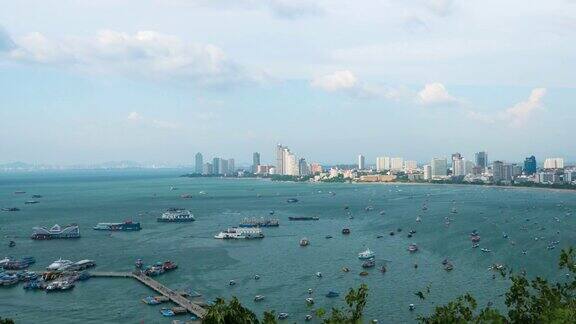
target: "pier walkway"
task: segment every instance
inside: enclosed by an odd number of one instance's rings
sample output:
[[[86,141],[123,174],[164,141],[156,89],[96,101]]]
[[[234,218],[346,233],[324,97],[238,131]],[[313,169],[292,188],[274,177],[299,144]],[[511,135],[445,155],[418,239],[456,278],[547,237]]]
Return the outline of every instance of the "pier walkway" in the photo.
[[[197,304],[191,301],[177,292],[167,287],[155,280],[141,273],[121,272],[90,272],[91,277],[108,277],[129,278],[133,278],[157,292],[176,304],[201,319],[206,315],[206,310]]]

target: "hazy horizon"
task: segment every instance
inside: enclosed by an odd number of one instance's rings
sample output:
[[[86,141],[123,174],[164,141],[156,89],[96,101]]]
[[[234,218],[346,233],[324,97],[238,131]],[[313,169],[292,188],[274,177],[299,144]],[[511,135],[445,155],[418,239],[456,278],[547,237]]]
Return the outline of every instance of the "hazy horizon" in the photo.
[[[540,163],[547,157],[560,157],[576,162],[576,143],[571,129],[575,124],[576,72],[576,1],[554,0],[543,2],[430,0],[349,2],[345,1],[278,0],[102,1],[73,0],[56,3],[25,0],[16,2],[2,1],[0,26],[0,164],[18,161],[43,164],[90,164],[122,160],[193,165],[195,152],[202,152],[207,160],[215,156],[236,159],[238,164],[250,164],[252,152],[261,152],[263,163],[274,163],[274,149],[277,142],[289,146],[297,156],[324,163],[355,163],[358,154],[364,154],[371,165],[377,156],[397,156],[421,162],[459,152],[471,160],[474,152],[487,150],[490,160],[521,162],[526,156],[535,155]]]

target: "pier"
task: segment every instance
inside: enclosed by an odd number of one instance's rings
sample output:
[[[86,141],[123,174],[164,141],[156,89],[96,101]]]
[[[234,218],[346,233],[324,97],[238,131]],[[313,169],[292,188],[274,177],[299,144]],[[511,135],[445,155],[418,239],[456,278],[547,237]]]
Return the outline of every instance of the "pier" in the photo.
[[[159,282],[141,273],[123,272],[90,272],[91,277],[105,277],[128,278],[133,278],[160,294],[164,296],[174,303],[201,319],[206,315],[206,310],[199,305],[191,301],[177,292],[165,286]]]

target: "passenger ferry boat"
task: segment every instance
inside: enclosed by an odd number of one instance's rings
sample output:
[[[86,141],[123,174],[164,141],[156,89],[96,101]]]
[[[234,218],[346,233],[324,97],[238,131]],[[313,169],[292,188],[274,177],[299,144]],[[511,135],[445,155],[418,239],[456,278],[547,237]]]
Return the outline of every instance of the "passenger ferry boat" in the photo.
[[[254,218],[244,218],[240,224],[239,223],[239,227],[245,228],[262,227],[278,227],[279,225],[279,220],[277,219],[271,219],[259,218],[252,217]]]
[[[124,221],[126,222],[118,223],[99,223],[95,226],[93,228],[94,230],[115,231],[137,231],[141,230],[141,227],[139,222],[134,223],[131,221]]]
[[[230,228],[214,236],[214,238],[219,239],[257,239],[264,238],[264,234],[262,232],[259,228]]]
[[[31,238],[35,240],[63,239],[80,238],[79,226],[75,224],[68,225],[63,228],[57,224],[50,228],[49,230],[44,227],[33,227],[33,233]]]
[[[375,258],[375,253],[371,250],[369,248],[364,251],[359,253],[358,256],[358,258],[362,260],[366,260]]]
[[[195,221],[193,214],[189,211],[185,209],[181,208],[168,208],[162,215],[162,216],[157,218],[158,223],[159,222],[190,222]]]

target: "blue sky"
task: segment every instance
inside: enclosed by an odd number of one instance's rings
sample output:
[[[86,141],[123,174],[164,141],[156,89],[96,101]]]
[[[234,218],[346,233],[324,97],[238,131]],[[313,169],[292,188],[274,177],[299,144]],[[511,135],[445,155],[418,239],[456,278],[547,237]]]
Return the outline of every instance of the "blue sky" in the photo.
[[[272,162],[274,145],[279,141],[310,161],[353,163],[358,152],[366,155],[370,162],[382,154],[424,161],[458,151],[469,157],[477,150],[488,150],[491,159],[518,161],[533,153],[539,158],[559,156],[576,161],[576,148],[573,127],[576,123],[576,0],[525,1],[393,0],[358,1],[340,0],[156,0],[140,1],[126,0],[0,1],[0,163],[18,161],[67,164],[125,160],[179,163],[191,163],[194,152],[235,158],[241,162],[249,162],[253,151],[261,151],[263,160]]]

